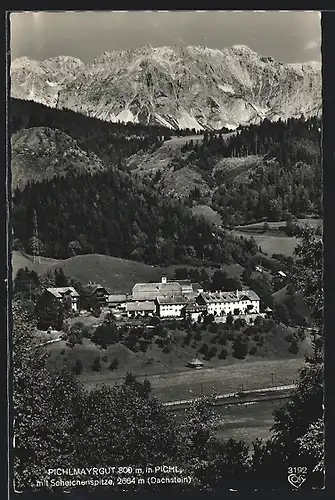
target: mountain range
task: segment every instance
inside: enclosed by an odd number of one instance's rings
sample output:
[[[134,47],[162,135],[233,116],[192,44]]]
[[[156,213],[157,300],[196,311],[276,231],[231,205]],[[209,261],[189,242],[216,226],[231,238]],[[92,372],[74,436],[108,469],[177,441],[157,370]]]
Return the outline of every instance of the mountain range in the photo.
[[[234,129],[241,125],[261,122],[265,117],[272,121],[294,117],[319,115],[321,111],[322,97],[321,63],[315,62],[285,64],[263,56],[241,44],[220,50],[199,46],[177,47],[144,47],[101,54],[90,64],[85,64],[77,58],[62,56],[39,61],[24,57],[14,60],[11,65],[11,95],[16,98],[35,101],[51,107],[76,111],[88,116],[111,122],[130,122],[148,125],[163,125],[173,129],[216,130],[224,127]]]

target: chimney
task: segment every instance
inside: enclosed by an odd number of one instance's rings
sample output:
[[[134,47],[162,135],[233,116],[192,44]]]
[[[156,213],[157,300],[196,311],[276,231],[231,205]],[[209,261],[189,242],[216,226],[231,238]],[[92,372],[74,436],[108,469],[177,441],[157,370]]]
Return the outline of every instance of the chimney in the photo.
[[[167,279],[166,276],[162,276],[161,283],[166,284],[167,283]]]

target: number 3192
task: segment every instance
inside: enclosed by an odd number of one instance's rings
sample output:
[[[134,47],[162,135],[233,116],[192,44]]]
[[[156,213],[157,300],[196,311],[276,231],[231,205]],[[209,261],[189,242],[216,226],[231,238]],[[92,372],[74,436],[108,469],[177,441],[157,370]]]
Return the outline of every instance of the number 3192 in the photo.
[[[291,474],[307,474],[307,467],[288,467],[288,473]]]

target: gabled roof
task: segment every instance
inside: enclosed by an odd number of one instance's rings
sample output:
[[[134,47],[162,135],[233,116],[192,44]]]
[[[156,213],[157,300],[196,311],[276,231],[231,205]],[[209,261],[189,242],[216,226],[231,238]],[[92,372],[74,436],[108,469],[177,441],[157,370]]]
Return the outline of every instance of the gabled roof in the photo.
[[[190,303],[186,305],[185,310],[187,312],[201,312],[206,310],[206,305],[202,305],[195,303]]]
[[[237,302],[245,300],[260,301],[259,297],[253,290],[245,289],[238,292],[238,297],[235,291],[221,292],[223,291],[215,292],[206,292],[199,294],[205,301],[209,303],[213,302],[224,303]]]
[[[187,363],[190,365],[204,365],[203,361],[200,360],[196,358],[193,359]]]
[[[62,298],[64,294],[68,294],[72,297],[79,297],[79,293],[72,287],[49,287],[51,288],[47,288],[46,290],[53,295],[58,298]]]
[[[157,300],[158,304],[163,305],[177,305],[186,304],[189,302],[187,298],[182,296],[171,297],[158,296],[156,300]]]
[[[128,312],[145,311],[150,311],[152,312],[156,310],[154,302],[149,301],[143,302],[138,302],[134,301],[132,302],[128,302],[126,305],[126,309]]]
[[[182,294],[182,287],[177,283],[138,283],[134,285],[132,290],[133,298],[137,299],[144,298],[142,299],[153,300],[160,295],[164,295],[168,296]]]
[[[112,294],[108,296],[107,301],[109,303],[120,303],[127,302],[128,298],[129,297],[125,294]]]
[[[99,284],[93,283],[89,283],[85,288],[92,293],[96,292],[98,290],[103,290],[109,293],[107,289],[103,286]]]

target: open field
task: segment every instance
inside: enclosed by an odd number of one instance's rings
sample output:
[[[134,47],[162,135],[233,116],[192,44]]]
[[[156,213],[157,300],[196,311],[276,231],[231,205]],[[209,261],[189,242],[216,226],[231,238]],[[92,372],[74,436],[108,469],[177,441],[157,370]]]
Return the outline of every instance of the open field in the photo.
[[[274,253],[280,253],[286,256],[293,256],[294,250],[296,246],[298,241],[295,237],[281,236],[276,236],[269,234],[262,234],[254,233],[251,231],[237,231],[235,230],[231,232],[237,237],[243,236],[244,238],[252,236],[255,240],[257,245],[261,247],[262,251],[266,253],[270,256]]]
[[[264,224],[265,223],[267,223],[270,229],[277,229],[281,227],[285,226],[286,222],[285,221],[269,222],[265,221],[265,222],[261,222],[244,225],[236,226],[237,231],[238,230],[245,230],[262,229]],[[321,226],[323,222],[322,219],[318,218],[314,218],[310,218],[298,219],[298,224],[301,225],[311,225],[312,227]]]
[[[66,276],[78,279],[85,285],[90,281],[98,282],[113,291],[125,292],[129,292],[136,282],[160,281],[162,276],[166,271],[164,268],[152,266],[137,262],[109,256],[96,254],[79,255],[63,260],[49,259],[41,257],[39,262],[34,263],[32,257],[14,250],[12,258],[12,264],[13,276],[15,276],[19,268],[28,266],[28,269],[32,269],[41,274],[45,273],[49,270],[54,270],[57,268],[62,268]]]
[[[198,370],[191,370],[175,373],[168,373],[148,376],[153,388],[153,394],[163,401],[174,401],[196,397],[202,394],[209,394],[215,389],[218,393],[222,394],[241,390],[242,385],[245,390],[268,387],[272,385],[272,372],[275,385],[283,385],[290,384],[296,380],[297,372],[304,364],[304,358],[288,359],[246,361],[234,360],[230,365]],[[112,372],[109,377],[98,375],[86,376],[81,379],[88,390],[102,384],[113,385],[123,380],[115,376]],[[138,380],[143,380],[145,376],[140,376]]]
[[[233,438],[237,440],[242,440],[250,445],[258,438],[268,439],[271,434],[270,430],[274,422],[273,411],[285,405],[285,399],[276,399],[278,400],[264,401],[244,404],[223,406],[218,408],[220,418],[220,422],[215,434],[219,437],[225,439]]]
[[[203,134],[199,135],[192,135],[181,137],[176,136],[172,136],[171,139],[165,141],[163,142],[167,145],[174,145],[177,147],[181,147],[188,142],[193,141],[194,143],[198,142],[202,142],[203,138]]]
[[[266,439],[270,437],[271,433],[270,429],[274,423],[273,411],[285,404],[286,399],[274,399],[270,401],[262,401],[254,403],[224,405],[216,407],[216,411],[219,420],[217,429],[215,431],[215,435],[220,438],[225,439],[233,438],[237,440],[242,440],[251,446],[253,441],[257,438],[262,438]],[[177,421],[182,421],[184,417],[184,410],[173,411]]]
[[[274,253],[280,253],[287,256],[293,256],[294,249],[298,242],[298,238],[286,236],[284,233],[280,233],[279,228],[285,225],[285,221],[279,222],[268,222],[269,227],[269,231],[261,233],[264,223],[265,222],[245,225],[236,227],[232,233],[236,236],[253,237],[258,245],[270,256]],[[322,226],[323,222],[322,219],[316,218],[307,218],[303,219],[298,219],[298,223],[301,225],[309,224],[313,227]]]

